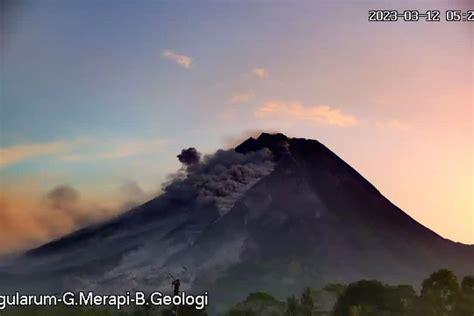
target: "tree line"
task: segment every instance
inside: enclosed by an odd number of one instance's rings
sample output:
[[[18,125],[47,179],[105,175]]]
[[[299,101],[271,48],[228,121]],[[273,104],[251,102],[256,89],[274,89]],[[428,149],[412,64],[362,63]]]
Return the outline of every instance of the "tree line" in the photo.
[[[252,294],[248,296],[246,300],[238,304],[228,312],[226,316],[360,316],[474,316],[474,276],[465,276],[460,283],[455,275],[450,270],[442,269],[432,274],[423,281],[420,294],[417,294],[412,285],[386,285],[376,280],[363,280],[346,285],[342,284],[332,284],[325,287],[325,291],[333,292],[337,298],[331,310],[326,310],[318,305],[315,295],[318,291],[311,288],[305,288],[299,297],[293,296],[288,297],[283,305],[279,305],[277,300],[266,293]],[[283,307],[279,311],[277,306]]]
[[[459,282],[456,276],[449,270],[443,269],[432,274],[422,282],[419,295],[411,285],[388,285],[376,280],[363,280],[347,284],[330,284],[322,289],[304,288],[299,296],[291,295],[284,301],[280,301],[268,293],[260,292],[251,293],[242,301],[225,312],[223,316],[474,316],[474,276],[466,276]],[[0,311],[0,316],[62,316],[66,315],[71,316],[174,316],[173,312],[169,309],[161,310],[145,308],[119,312],[96,308],[72,308],[58,306],[53,308],[22,308]],[[179,307],[177,316],[209,316],[205,310],[197,310],[192,307]],[[322,292],[331,294],[333,298],[329,307],[322,303],[319,296]]]

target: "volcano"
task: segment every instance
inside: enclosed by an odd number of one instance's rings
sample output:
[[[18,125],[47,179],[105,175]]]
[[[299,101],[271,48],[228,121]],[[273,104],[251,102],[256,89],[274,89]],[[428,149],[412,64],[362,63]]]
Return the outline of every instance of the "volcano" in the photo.
[[[210,292],[212,304],[232,304],[254,291],[266,291],[280,298],[299,292],[305,286],[323,286],[331,282],[350,282],[362,279],[377,279],[387,283],[419,285],[422,279],[437,269],[448,268],[460,276],[474,273],[474,246],[457,243],[443,238],[417,222],[393,204],[360,174],[318,141],[263,133],[256,139],[250,138],[233,149],[219,151],[187,166],[166,186],[160,196],[108,222],[88,227],[19,256],[2,262],[0,266],[0,292],[46,292],[55,293],[67,290],[92,290],[106,293],[170,288],[169,274],[180,278],[184,289]]]

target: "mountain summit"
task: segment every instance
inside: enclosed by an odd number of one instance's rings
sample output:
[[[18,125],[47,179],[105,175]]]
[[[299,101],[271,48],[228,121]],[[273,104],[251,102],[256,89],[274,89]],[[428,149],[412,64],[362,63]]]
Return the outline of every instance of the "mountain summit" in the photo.
[[[440,268],[448,268],[461,275],[474,273],[474,247],[446,240],[417,222],[393,204],[355,170],[318,141],[263,133],[257,139],[249,138],[233,150],[220,150],[198,162],[183,167],[184,172],[164,188],[162,195],[108,222],[86,228],[29,252],[0,266],[1,291],[57,292],[63,290],[94,290],[100,292],[122,292],[135,289],[145,290],[170,289],[168,273],[179,276],[185,289],[210,291],[213,302],[232,303],[252,291],[263,290],[280,297],[295,293],[307,285],[316,286],[334,282],[349,282],[361,279],[378,279],[388,283],[406,283],[416,285],[428,274]]]

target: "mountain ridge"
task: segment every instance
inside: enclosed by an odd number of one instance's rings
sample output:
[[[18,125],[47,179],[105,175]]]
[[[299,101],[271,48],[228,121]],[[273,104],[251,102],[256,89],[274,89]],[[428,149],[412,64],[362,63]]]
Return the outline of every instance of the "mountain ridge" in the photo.
[[[30,251],[16,261],[14,271],[0,267],[0,275],[5,274],[11,290],[18,283],[32,291],[36,290],[35,282],[40,282],[49,289],[68,288],[73,284],[76,289],[111,290],[121,291],[136,287],[145,289],[170,288],[166,273],[180,274],[184,287],[193,290],[206,290],[214,293],[216,300],[225,304],[236,301],[243,295],[256,290],[266,290],[278,297],[283,297],[305,284],[313,286],[333,282],[348,282],[364,278],[374,278],[389,283],[416,284],[429,273],[440,268],[449,268],[462,275],[474,273],[474,246],[454,242],[444,238],[419,223],[389,201],[371,183],[334,153],[318,141],[263,133],[257,139],[249,138],[233,150],[220,152],[195,166],[188,167],[185,179],[178,179],[160,196],[108,222],[89,227]],[[216,198],[231,201],[233,206],[222,214],[216,203]],[[181,273],[184,265],[187,272]]]

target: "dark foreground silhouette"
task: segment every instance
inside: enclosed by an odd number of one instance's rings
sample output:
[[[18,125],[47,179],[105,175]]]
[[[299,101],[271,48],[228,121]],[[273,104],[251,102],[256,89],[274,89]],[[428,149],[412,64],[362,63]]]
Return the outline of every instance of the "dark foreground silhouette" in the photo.
[[[386,285],[376,280],[363,280],[346,285],[336,283],[330,284],[321,289],[305,288],[299,297],[293,296],[288,297],[285,302],[276,299],[268,293],[258,292],[249,294],[246,299],[236,305],[223,315],[228,316],[314,316],[319,315],[340,316],[474,316],[474,276],[465,276],[460,283],[455,275],[447,269],[442,269],[432,274],[424,280],[419,295],[411,285]],[[53,308],[20,308],[2,311],[1,316],[19,316],[23,315],[42,316],[66,315],[81,316],[157,315],[168,316],[175,315],[173,310],[169,309],[148,308],[136,309],[120,312],[96,308],[83,309],[63,307]],[[202,316],[209,314],[203,310],[197,310],[192,307],[178,307],[177,312],[178,316]]]

